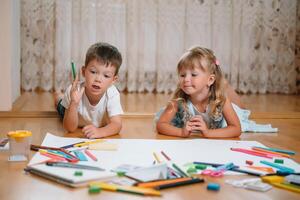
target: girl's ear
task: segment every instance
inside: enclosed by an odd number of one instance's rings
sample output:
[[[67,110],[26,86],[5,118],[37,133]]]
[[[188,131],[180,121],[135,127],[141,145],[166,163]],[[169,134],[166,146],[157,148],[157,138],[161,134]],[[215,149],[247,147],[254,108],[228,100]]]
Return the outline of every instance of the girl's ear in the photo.
[[[215,81],[215,76],[216,75],[212,74],[209,76],[208,83],[209,88]]]

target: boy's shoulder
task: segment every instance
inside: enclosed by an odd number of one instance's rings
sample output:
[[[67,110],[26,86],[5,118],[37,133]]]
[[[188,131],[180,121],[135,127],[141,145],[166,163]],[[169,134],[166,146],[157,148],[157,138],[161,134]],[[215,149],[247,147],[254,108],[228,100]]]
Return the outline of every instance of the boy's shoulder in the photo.
[[[119,91],[115,85],[112,85],[107,89],[106,93],[109,98],[115,96],[116,95],[120,95]]]

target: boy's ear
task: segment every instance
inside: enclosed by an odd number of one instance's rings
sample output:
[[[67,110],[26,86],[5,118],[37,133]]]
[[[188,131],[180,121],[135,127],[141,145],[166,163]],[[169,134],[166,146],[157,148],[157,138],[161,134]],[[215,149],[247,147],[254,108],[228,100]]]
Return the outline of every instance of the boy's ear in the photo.
[[[81,69],[82,76],[85,77],[85,70],[86,70],[85,66],[82,66]]]
[[[215,81],[215,75],[213,74],[212,73],[209,77],[208,82],[208,86],[211,86]]]
[[[118,75],[115,75],[113,79],[113,80],[112,84],[116,83],[119,79]]]

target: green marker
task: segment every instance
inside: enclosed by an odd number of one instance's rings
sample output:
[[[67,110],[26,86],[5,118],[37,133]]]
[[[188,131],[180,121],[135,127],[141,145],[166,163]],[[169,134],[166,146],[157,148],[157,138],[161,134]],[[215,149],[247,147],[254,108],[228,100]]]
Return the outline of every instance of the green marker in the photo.
[[[75,81],[76,76],[75,65],[73,61],[71,62],[72,72],[73,78]]]

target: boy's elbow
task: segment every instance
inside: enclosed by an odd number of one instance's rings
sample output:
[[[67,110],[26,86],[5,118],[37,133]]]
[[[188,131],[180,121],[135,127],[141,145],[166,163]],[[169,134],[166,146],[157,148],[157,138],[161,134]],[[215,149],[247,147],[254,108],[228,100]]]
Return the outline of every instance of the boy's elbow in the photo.
[[[117,129],[116,134],[119,134],[122,129],[122,123],[120,123],[117,125]]]
[[[71,132],[73,132],[78,128],[74,126],[70,126],[64,123],[63,122],[63,127],[66,131]]]

